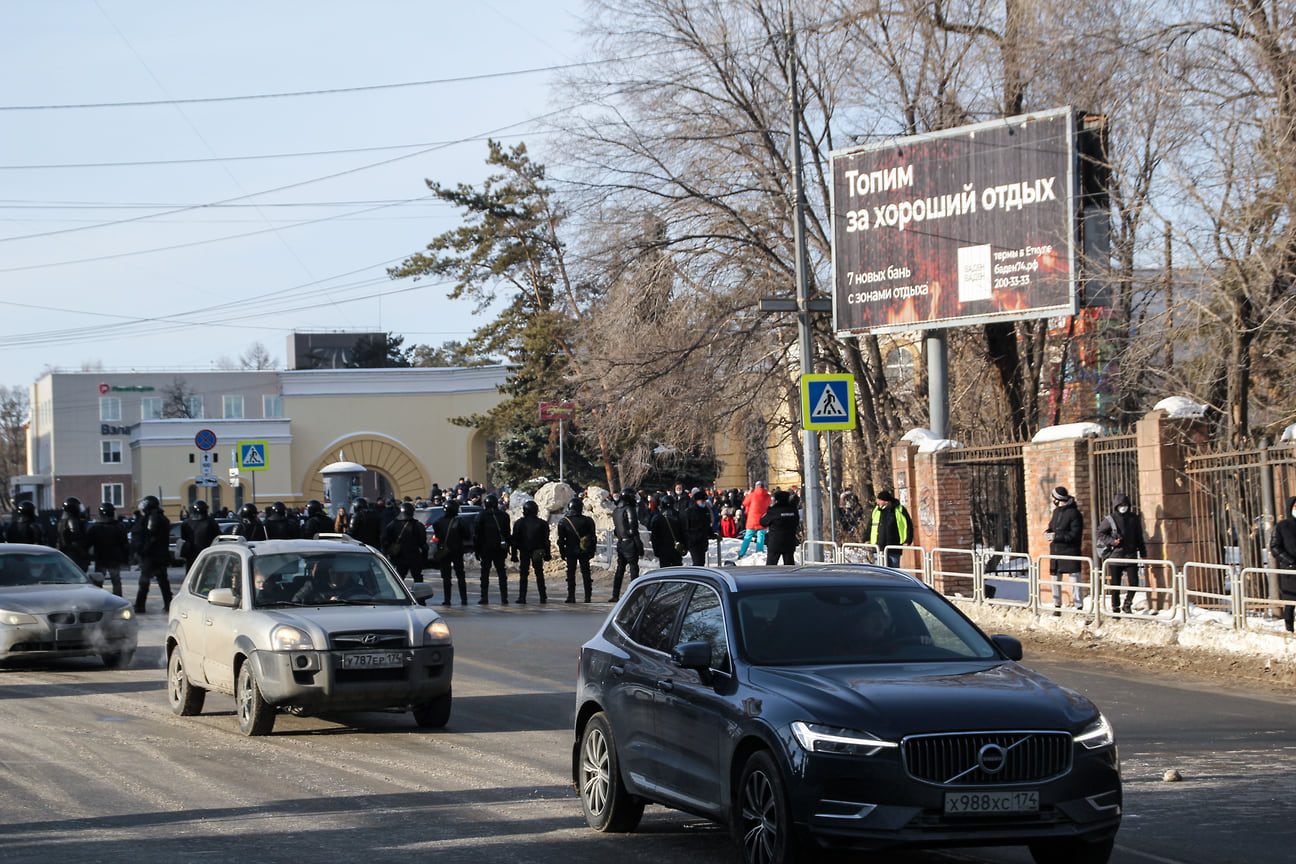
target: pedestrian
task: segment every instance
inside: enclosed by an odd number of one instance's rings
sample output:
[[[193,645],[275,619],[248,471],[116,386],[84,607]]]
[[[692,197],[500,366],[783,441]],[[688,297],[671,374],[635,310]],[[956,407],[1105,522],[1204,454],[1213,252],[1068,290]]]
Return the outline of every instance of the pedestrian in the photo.
[[[139,585],[133,609],[138,614],[145,614],[147,597],[152,581],[157,580],[162,597],[164,613],[169,611],[172,595],[167,569],[170,559],[170,522],[162,511],[158,497],[148,494],[141,501],[139,507],[140,515],[134,527],[132,544],[140,562],[140,572]]]
[[[273,540],[286,539],[300,539],[300,527],[296,520],[289,517],[286,505],[281,501],[276,501],[266,510],[266,517],[263,526],[267,539]]]
[[[687,549],[683,526],[677,514],[672,495],[658,493],[655,512],[649,526],[651,548],[661,567],[678,566],[683,564],[683,554]]]
[[[321,534],[334,533],[334,522],[328,516],[323,504],[317,499],[312,499],[307,502],[306,511],[307,517],[301,531],[302,538],[314,539]]]
[[[491,567],[497,571],[501,603],[509,603],[506,568],[512,535],[511,520],[507,514],[499,508],[498,496],[489,493],[484,499],[484,509],[476,521],[474,533],[474,548],[481,565],[480,585],[482,598],[487,598],[489,593]],[[519,596],[519,601],[523,600],[525,593],[524,589]]]
[[[424,582],[422,572],[428,556],[428,546],[425,527],[414,518],[414,506],[408,502],[402,502],[398,509],[396,517],[385,529],[382,540],[384,552],[403,580],[408,574],[414,583]]]
[[[44,535],[35,506],[32,501],[21,501],[17,506],[16,511],[6,532],[7,542],[41,545],[45,542]]]
[[[232,533],[243,537],[249,541],[268,540],[264,525],[259,518],[259,513],[255,504],[249,502],[241,506],[238,512],[239,516],[239,523],[232,528]]]
[[[367,499],[362,496],[356,498],[353,503],[350,523],[346,531],[348,535],[373,548],[379,548],[381,543],[381,516],[370,507]]]
[[[1272,533],[1269,548],[1273,564],[1280,570],[1296,571],[1296,496],[1288,498],[1284,518],[1277,522]],[[1292,633],[1296,613],[1296,573],[1278,574],[1280,600],[1285,601],[1282,612],[1285,630]]]
[[[1110,558],[1121,559],[1134,559],[1146,557],[1146,545],[1141,516],[1132,510],[1129,497],[1124,493],[1117,493],[1113,500],[1113,511],[1105,516],[1095,530],[1095,543],[1100,564]],[[1123,578],[1130,590],[1139,587],[1138,563],[1113,563],[1108,569],[1109,582],[1113,587],[1111,601],[1112,612],[1131,613],[1135,590],[1126,591],[1123,605],[1119,588]]]
[[[88,570],[90,563],[85,521],[82,515],[81,501],[75,497],[68,497],[64,502],[57,524],[55,548],[67,556],[84,572]]]
[[[1083,518],[1076,501],[1062,485],[1053,489],[1050,497],[1054,508],[1045,535],[1050,543],[1049,556],[1080,556],[1082,552]],[[1050,573],[1053,578],[1052,593],[1055,607],[1060,610],[1062,598],[1061,577],[1065,575],[1074,583],[1073,598],[1076,609],[1083,609],[1083,593],[1080,586],[1081,561],[1051,559],[1050,564]],[[1060,611],[1055,611],[1054,616],[1060,615]]]
[[[760,526],[768,531],[766,542],[766,565],[773,565],[781,562],[792,566],[795,562],[794,557],[800,525],[799,510],[788,491],[779,489],[773,493],[772,503],[760,520]]]
[[[839,524],[843,537],[847,541],[857,541],[861,538],[860,529],[864,516],[863,506],[854,491],[847,488],[840,497],[839,516]]]
[[[445,503],[442,517],[433,523],[434,541],[438,544],[432,559],[440,570],[444,591],[443,605],[452,605],[452,595],[451,572],[453,570],[458,582],[459,596],[461,605],[467,605],[467,593],[464,563],[464,553],[471,539],[470,527],[459,517],[460,504],[456,499],[450,499]]]
[[[198,499],[190,507],[190,514],[181,525],[181,557],[184,561],[186,573],[199,553],[210,546],[221,532],[219,524],[210,514],[207,502]]]
[[[114,505],[104,501],[99,507],[99,519],[87,525],[87,539],[96,572],[105,574],[111,582],[113,594],[122,597],[121,568],[128,565],[130,556],[129,535],[125,525],[116,518]]]
[[[590,562],[596,550],[597,544],[596,526],[592,518],[583,515],[583,501],[577,496],[568,504],[568,512],[557,525],[557,542],[560,556],[566,563],[567,603],[575,603],[575,579],[578,565],[581,573],[584,602],[591,603],[592,581]]]
[[[700,490],[693,494],[693,505],[686,513],[684,524],[685,541],[690,555],[691,563],[695,566],[704,566],[706,562],[707,548],[710,540],[716,536],[713,527],[713,514],[706,493]]]
[[[614,535],[616,539],[617,564],[614,574],[612,595],[609,602],[619,601],[624,576],[628,568],[631,582],[639,577],[639,559],[645,550],[639,532],[635,490],[626,487],[622,492],[613,514]]]
[[[519,583],[517,603],[526,603],[529,571],[533,569],[540,603],[547,603],[547,592],[544,580],[543,563],[551,559],[549,523],[538,516],[538,506],[534,500],[523,503],[523,516],[513,525],[512,560],[519,565]],[[502,602],[509,602],[506,596]]]
[[[752,540],[756,539],[756,550],[758,554],[765,550],[766,538],[766,529],[761,520],[770,507],[772,500],[763,480],[759,480],[743,499],[742,506],[745,517],[743,540],[739,551],[738,558],[745,556]]]
[[[899,568],[902,553],[901,549],[887,548],[908,545],[912,537],[912,522],[906,509],[899,503],[891,490],[884,489],[875,496],[876,504],[869,515],[869,532],[867,542],[881,552],[885,551],[886,567]]]

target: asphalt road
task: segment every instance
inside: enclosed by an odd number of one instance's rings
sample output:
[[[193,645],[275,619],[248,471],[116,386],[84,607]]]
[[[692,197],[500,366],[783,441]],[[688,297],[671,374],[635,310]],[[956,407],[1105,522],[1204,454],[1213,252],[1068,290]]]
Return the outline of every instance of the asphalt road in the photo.
[[[237,733],[232,699],[211,694],[200,717],[172,716],[165,698],[161,614],[145,615],[141,649],[130,669],[110,672],[91,660],[0,670],[0,860],[7,862],[91,861],[124,862],[246,861],[251,862],[451,860],[457,862],[608,862],[647,864],[734,860],[726,832],[694,817],[652,807],[635,835],[603,836],[586,829],[568,776],[577,646],[603,621],[607,605],[454,607],[447,615],[456,643],[455,702],[450,725],[443,731],[419,731],[408,714],[357,714],[310,718],[280,715],[273,736],[249,739]],[[1160,680],[1153,670],[1133,672],[1028,656],[1028,662],[1097,699],[1116,725],[1126,776],[1126,815],[1113,862],[1290,861],[1296,833],[1288,811],[1296,795],[1296,695],[1202,688]],[[870,862],[1026,862],[1024,849],[988,849],[870,855]],[[1182,783],[1161,781],[1170,767],[1182,773]]]

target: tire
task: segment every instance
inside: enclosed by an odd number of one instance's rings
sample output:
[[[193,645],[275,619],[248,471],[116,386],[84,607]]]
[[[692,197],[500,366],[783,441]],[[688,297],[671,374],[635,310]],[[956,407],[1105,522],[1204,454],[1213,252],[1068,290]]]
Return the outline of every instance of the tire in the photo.
[[[601,711],[590,718],[583,732],[580,745],[579,793],[586,822],[594,830],[607,833],[623,833],[633,831],[642,819],[645,803],[628,792],[619,773],[619,760],[607,715]]]
[[[108,652],[101,655],[100,656],[105,668],[116,669],[128,667],[134,655],[134,650],[122,650],[124,651]]]
[[[447,724],[451,714],[452,702],[452,692],[448,690],[445,694],[427,703],[414,707],[413,712],[414,719],[420,728],[442,728]]]
[[[178,645],[172,648],[168,661],[167,687],[168,699],[172,712],[181,716],[192,716],[200,713],[204,703],[206,691],[192,684],[188,679],[181,655],[181,651]]]
[[[246,736],[262,736],[270,733],[275,721],[276,711],[262,697],[256,678],[251,660],[244,660],[236,677],[235,691],[236,711],[240,731]]]
[[[1114,847],[1114,836],[1095,842],[1087,841],[1081,838],[1040,841],[1029,844],[1030,853],[1036,864],[1107,864]]]
[[[752,754],[743,767],[738,785],[733,827],[743,864],[791,864],[799,858],[800,850],[792,822],[785,786],[773,757],[763,750]]]

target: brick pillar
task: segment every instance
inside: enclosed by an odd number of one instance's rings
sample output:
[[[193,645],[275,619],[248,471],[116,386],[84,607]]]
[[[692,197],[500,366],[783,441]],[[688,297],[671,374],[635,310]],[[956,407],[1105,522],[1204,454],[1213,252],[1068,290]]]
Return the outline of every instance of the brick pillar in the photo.
[[[915,450],[911,458],[914,493],[917,509],[910,511],[917,526],[917,544],[929,552],[934,548],[972,549],[973,543],[970,497],[965,472],[953,469],[949,465],[951,450],[920,453]],[[959,593],[970,597],[973,587],[970,577],[937,577],[936,589],[944,593]]]
[[[914,458],[917,454],[917,446],[908,442],[902,442],[892,448],[892,473],[893,487],[897,498],[910,514],[913,524],[913,538],[909,545],[922,545],[923,532],[919,514],[920,509],[917,503],[918,492],[917,479],[917,468]],[[876,502],[868,502],[871,507]]]
[[[1092,557],[1092,537],[1095,526],[1090,524],[1087,503],[1091,496],[1091,483],[1089,470],[1089,442],[1087,438],[1073,438],[1055,441],[1026,443],[1023,448],[1028,549],[1032,560],[1049,552],[1049,542],[1044,535],[1052,515],[1053,508],[1051,494],[1054,487],[1063,486],[1075,500],[1085,521],[1080,554]],[[1047,598],[1047,588],[1042,588],[1041,603]]]
[[[1154,410],[1137,422],[1135,429],[1138,454],[1139,498],[1149,558],[1170,560],[1179,566],[1192,559],[1192,525],[1191,498],[1184,469],[1189,451],[1193,444],[1205,441],[1208,435],[1207,426],[1203,421],[1191,418],[1170,418],[1163,410]]]

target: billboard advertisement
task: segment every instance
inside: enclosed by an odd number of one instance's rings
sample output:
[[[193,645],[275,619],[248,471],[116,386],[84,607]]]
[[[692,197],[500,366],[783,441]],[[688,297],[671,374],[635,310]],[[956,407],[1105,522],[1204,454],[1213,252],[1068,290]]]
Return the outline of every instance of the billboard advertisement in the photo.
[[[1077,307],[1075,113],[1069,108],[1060,108],[832,153],[833,207],[834,320],[838,335],[896,332],[1074,314]]]

